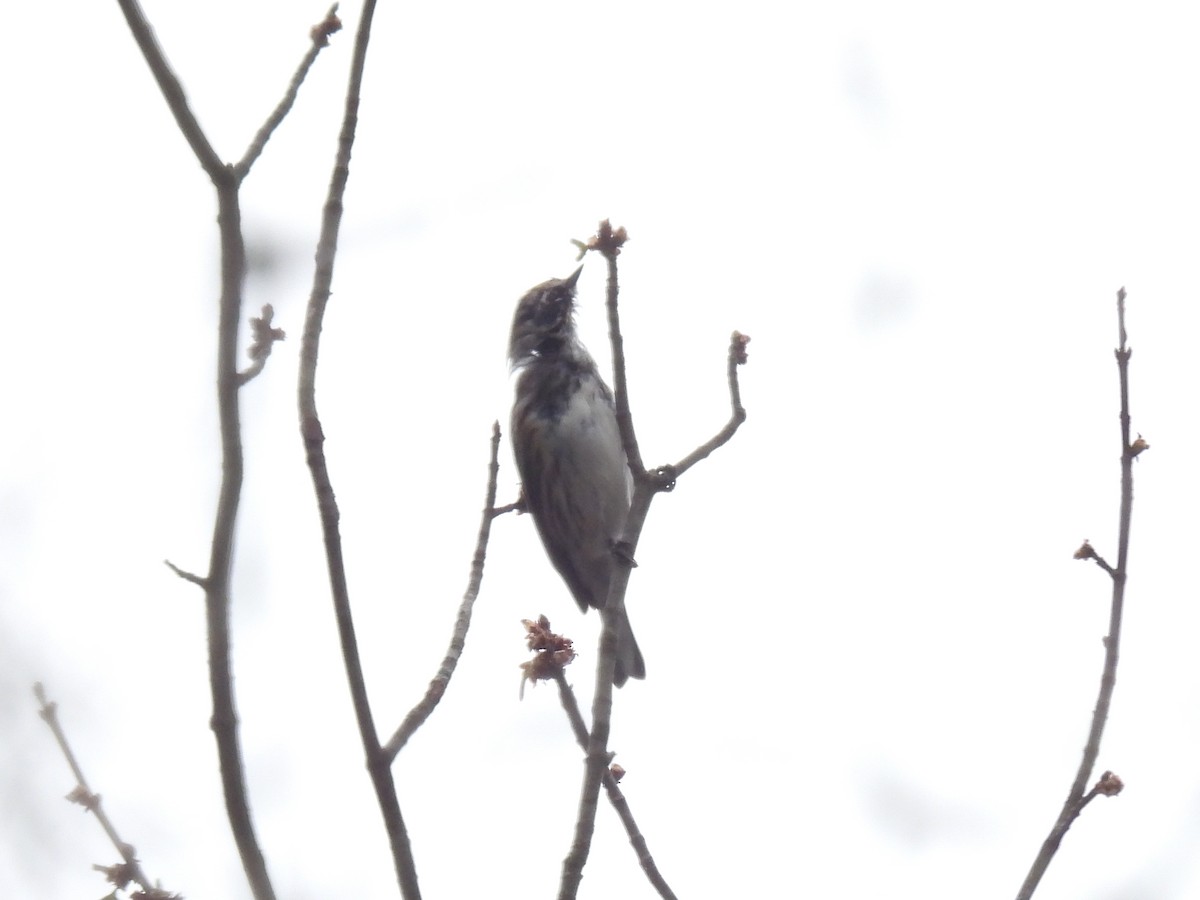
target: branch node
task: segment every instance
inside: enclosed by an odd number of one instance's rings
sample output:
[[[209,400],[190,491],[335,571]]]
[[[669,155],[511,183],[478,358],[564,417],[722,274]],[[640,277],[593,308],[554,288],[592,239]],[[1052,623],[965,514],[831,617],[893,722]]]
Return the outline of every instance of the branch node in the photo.
[[[491,518],[495,518],[510,513],[514,513],[521,514],[527,512],[523,496],[519,497],[517,501],[498,507],[492,508],[489,512]]]
[[[651,470],[647,473],[653,487],[656,492],[670,492],[675,489],[678,475],[675,466],[668,464]]]
[[[65,797],[66,801],[82,806],[86,812],[95,812],[100,805],[102,796],[89,790],[84,785],[79,784],[68,793]]]

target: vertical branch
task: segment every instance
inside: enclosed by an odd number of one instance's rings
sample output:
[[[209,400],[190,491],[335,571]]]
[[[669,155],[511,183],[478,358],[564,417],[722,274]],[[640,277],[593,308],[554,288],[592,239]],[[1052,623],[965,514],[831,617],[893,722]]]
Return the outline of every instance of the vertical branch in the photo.
[[[645,475],[645,470],[635,432],[629,400],[623,339],[620,324],[618,300],[619,291],[618,274],[616,259],[627,236],[624,227],[613,231],[606,219],[600,226],[597,237],[592,241],[604,256],[607,266],[606,306],[613,357],[614,397],[617,418],[624,449],[631,472],[635,480]]]
[[[255,900],[272,900],[275,896],[252,823],[237,732],[238,723],[233,696],[229,633],[230,575],[233,537],[243,476],[236,354],[245,265],[238,193],[240,179],[218,157],[188,106],[182,87],[171,70],[136,0],[117,0],[180,129],[217,191],[221,254],[221,294],[219,304],[217,387],[221,441],[222,473],[207,576],[202,579],[191,578],[205,589],[210,691],[213,705],[211,725],[216,740],[224,798],[232,832]]]
[[[318,504],[340,644],[366,763],[382,815],[402,896],[409,900],[421,897],[410,843],[402,817],[388,758],[380,743],[366,689],[350,603],[338,523],[340,515],[323,450],[324,434],[315,400],[315,386],[321,329],[330,294],[350,159],[355,137],[365,62],[375,4],[374,0],[364,0],[362,15],[356,35],[341,130],[318,242],[313,286],[306,312],[301,350],[298,396],[300,428]]]
[[[211,725],[216,739],[224,797],[232,831],[256,900],[268,900],[275,896],[251,819],[238,737],[238,720],[234,701],[229,629],[230,584],[234,533],[243,477],[243,451],[241,442],[237,363],[237,343],[245,265],[245,251],[241,228],[238,186],[229,169],[221,170],[228,174],[217,184],[221,246],[221,296],[219,305],[217,386],[223,475],[220,487],[211,548],[209,569],[205,583],[210,689],[213,705]]]
[[[1112,772],[1105,772],[1090,790],[1086,788],[1094,770],[1109,712],[1116,679],[1125,592],[1133,494],[1132,468],[1134,459],[1149,446],[1139,438],[1131,442],[1131,421],[1128,391],[1128,372],[1131,350],[1127,345],[1125,322],[1125,291],[1122,287],[1117,293],[1118,309],[1119,345],[1115,352],[1119,373],[1121,461],[1121,495],[1119,515],[1117,566],[1113,569],[1086,542],[1076,554],[1077,558],[1094,560],[1112,579],[1112,592],[1108,635],[1103,639],[1106,652],[1099,690],[1087,741],[1078,770],[1057,820],[1045,840],[1017,896],[1018,900],[1031,898],[1070,827],[1088,803],[1098,795],[1113,796],[1124,786]]]

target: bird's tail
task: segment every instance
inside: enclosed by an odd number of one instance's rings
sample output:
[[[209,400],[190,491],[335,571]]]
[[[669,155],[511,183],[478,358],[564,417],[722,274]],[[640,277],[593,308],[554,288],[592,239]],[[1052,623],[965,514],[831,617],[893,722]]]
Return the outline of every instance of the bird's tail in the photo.
[[[627,614],[623,610],[620,620],[617,624],[617,649],[613,682],[615,686],[620,687],[631,677],[639,679],[645,679],[645,670],[643,657],[633,634]]]

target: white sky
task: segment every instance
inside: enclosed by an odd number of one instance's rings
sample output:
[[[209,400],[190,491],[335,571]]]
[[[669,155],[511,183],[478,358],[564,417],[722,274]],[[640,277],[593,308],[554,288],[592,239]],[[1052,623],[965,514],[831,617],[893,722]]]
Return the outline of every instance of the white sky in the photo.
[[[647,462],[675,461],[725,421],[724,352],[734,327],[753,336],[742,385],[750,420],[734,442],[655,502],[628,600],[650,677],[619,692],[614,737],[629,799],[663,873],[681,897],[1012,897],[1067,792],[1095,700],[1108,607],[1108,578],[1070,555],[1084,537],[1113,559],[1118,495],[1114,292],[1128,287],[1134,425],[1153,445],[1138,466],[1126,639],[1110,726],[1099,763],[1127,781],[1125,793],[1086,810],[1038,893],[1041,898],[1191,898],[1200,894],[1200,671],[1196,664],[1197,355],[1200,217],[1197,22],[1181,3],[1107,4],[662,4],[383,4],[377,16],[318,385],[365,663],[379,727],[389,733],[434,674],[465,582],[483,491],[490,422],[507,417],[506,339],[513,303],[528,286],[574,268],[572,246],[607,216],[633,236],[620,262],[632,398]],[[1,871],[11,897],[91,897],[106,891],[90,864],[115,860],[96,824],[60,799],[72,783],[29,694],[38,678],[56,699],[93,786],[153,877],[190,898],[248,897],[224,816],[210,731],[201,594],[161,565],[205,568],[219,466],[213,388],[216,275],[214,195],[178,132],[113,2],[26,7],[2,61],[8,302],[0,346],[0,521]],[[234,581],[236,683],[253,813],[281,897],[395,897],[392,871],[352,720],[295,416],[296,354],[357,12],[354,5],[244,189],[246,235],[256,263],[247,285],[247,316],[269,301],[290,337],[243,395],[247,470]],[[523,619],[544,611],[583,651],[571,678],[589,698],[598,616],[580,617],[523,518],[498,521],[467,653],[444,704],[395,767],[426,897],[550,896],[570,840],[581,763],[552,689],[517,695]],[[284,89],[322,3],[152,3],[146,9],[218,152],[235,160]],[[603,805],[581,897],[653,897],[609,809]],[[583,338],[603,356],[602,266],[591,260],[581,280]],[[500,499],[518,490],[505,444]]]

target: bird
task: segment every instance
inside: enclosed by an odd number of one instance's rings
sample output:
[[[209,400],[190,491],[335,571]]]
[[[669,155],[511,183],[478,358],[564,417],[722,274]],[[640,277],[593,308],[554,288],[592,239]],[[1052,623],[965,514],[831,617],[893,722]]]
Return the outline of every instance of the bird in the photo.
[[[629,512],[631,477],[619,430],[612,393],[577,334],[574,319],[576,287],[583,266],[565,279],[549,279],[527,291],[516,306],[509,344],[509,363],[517,377],[510,432],[526,510],[530,513],[549,558],[582,610],[603,609],[618,560],[614,550]],[[624,609],[616,622],[617,646],[613,683],[619,688],[630,678],[645,678],[644,661]]]

